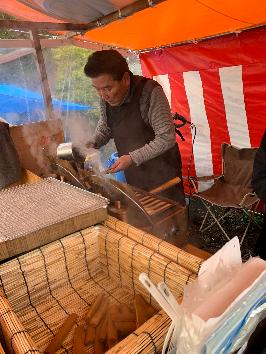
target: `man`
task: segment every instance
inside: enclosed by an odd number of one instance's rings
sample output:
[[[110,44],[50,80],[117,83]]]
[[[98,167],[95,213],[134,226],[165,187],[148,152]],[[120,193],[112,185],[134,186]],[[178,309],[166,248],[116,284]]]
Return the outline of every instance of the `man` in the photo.
[[[154,81],[140,76],[136,76],[131,73],[124,57],[114,50],[105,50],[95,52],[89,57],[84,69],[85,74],[90,78],[101,99],[101,117],[98,123],[93,140],[93,146],[98,149],[113,138],[120,158],[111,166],[111,174],[123,170],[128,184],[146,190],[150,190],[178,176],[182,179],[181,168],[181,158],[175,136],[175,132],[170,109],[167,99],[160,85]],[[162,193],[165,197],[173,199],[184,205],[185,201],[182,181],[176,186],[170,188]]]
[[[266,129],[260,145],[260,146],[256,154],[254,162],[253,171],[252,185],[256,193],[263,201],[266,206]],[[256,243],[255,250],[255,254],[261,257],[262,259],[266,260],[266,211],[264,214],[264,220],[262,229]]]

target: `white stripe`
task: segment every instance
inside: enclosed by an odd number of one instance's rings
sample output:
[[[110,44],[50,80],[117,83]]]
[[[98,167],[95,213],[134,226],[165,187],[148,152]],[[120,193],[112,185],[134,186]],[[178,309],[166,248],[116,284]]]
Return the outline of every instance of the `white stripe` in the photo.
[[[209,123],[208,122],[204,103],[202,83],[199,73],[200,72],[195,71],[191,72],[184,72],[183,74],[186,93],[190,110],[191,120],[196,126],[196,136],[193,148],[195,167],[197,176],[208,176],[213,175],[213,165],[211,147],[211,143]],[[204,186],[200,186],[200,190],[203,190]]]
[[[153,77],[153,79],[159,83],[162,87],[167,98],[170,106],[171,108],[171,90],[170,85],[169,78],[168,74],[163,74],[165,75],[158,75]]]
[[[234,66],[232,67],[228,67],[220,68],[219,71],[221,85],[225,108],[227,124],[230,138],[230,141],[232,145],[242,148],[251,146],[248,126],[244,100],[243,86],[242,75],[242,66]]]

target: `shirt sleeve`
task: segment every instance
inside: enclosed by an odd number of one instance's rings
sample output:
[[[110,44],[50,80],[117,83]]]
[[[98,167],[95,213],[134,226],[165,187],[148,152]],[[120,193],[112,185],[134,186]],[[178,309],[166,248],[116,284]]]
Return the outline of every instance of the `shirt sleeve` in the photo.
[[[100,118],[99,120],[92,139],[91,140],[94,145],[94,147],[98,149],[108,143],[108,142],[112,137],[111,130],[108,126],[107,124],[107,120],[105,104],[103,101],[100,101]]]
[[[156,86],[153,90],[150,97],[150,103],[148,113],[148,122],[145,123],[150,124],[155,134],[155,138],[144,146],[129,153],[133,161],[137,166],[148,160],[160,155],[172,147],[173,147],[176,142],[176,138],[175,131],[170,108],[167,98],[164,93],[163,89],[159,86]],[[149,98],[143,94],[141,98],[140,107],[141,113],[145,110],[145,106],[147,106]]]

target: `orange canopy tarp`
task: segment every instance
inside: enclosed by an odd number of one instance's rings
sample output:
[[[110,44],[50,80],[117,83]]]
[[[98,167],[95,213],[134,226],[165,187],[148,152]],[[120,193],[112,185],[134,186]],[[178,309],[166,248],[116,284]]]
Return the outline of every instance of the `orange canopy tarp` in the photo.
[[[168,0],[155,6],[136,13],[124,19],[119,20],[105,26],[89,31],[79,39],[132,50],[142,50],[200,39],[206,37],[218,35],[224,33],[233,32],[247,28],[261,25],[266,23],[266,2],[262,0],[188,0],[184,1],[174,0]],[[12,14],[16,17],[34,21],[52,21],[51,12],[55,17],[55,11],[52,11],[53,1],[49,2],[50,9],[45,16],[43,7],[41,12],[21,4],[18,0],[5,0],[3,4],[0,4],[0,10]],[[108,3],[112,9],[125,6],[133,2],[130,0],[106,0],[99,3]],[[53,22],[59,22],[59,18],[66,20],[67,11],[64,8],[64,18],[58,12],[56,17]],[[73,18],[75,15],[72,11],[69,15],[70,22],[74,22]],[[37,0],[20,0],[26,2],[33,4]],[[78,10],[79,8],[79,0],[73,2]],[[66,4],[71,2],[74,0],[65,0]]]

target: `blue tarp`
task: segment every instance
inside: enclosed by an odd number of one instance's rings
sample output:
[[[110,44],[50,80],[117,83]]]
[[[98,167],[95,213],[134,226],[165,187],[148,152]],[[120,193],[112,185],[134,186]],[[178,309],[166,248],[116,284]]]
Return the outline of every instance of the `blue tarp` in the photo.
[[[38,121],[44,119],[44,102],[42,94],[15,85],[9,84],[0,83],[0,117],[2,117],[6,120],[11,124],[22,124],[29,121]],[[55,109],[61,111],[84,111],[88,110],[93,109],[93,107],[72,102],[57,100],[59,99],[53,99],[52,101]]]

